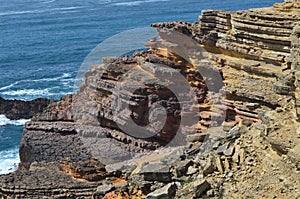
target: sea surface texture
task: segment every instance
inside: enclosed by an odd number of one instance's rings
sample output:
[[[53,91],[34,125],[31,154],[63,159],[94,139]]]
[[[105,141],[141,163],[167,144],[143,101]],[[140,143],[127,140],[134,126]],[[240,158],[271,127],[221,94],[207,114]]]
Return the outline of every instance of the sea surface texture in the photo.
[[[84,59],[98,44],[114,35],[134,28],[149,27],[151,23],[166,21],[197,21],[202,9],[237,10],[270,6],[279,1],[271,0],[253,0],[249,1],[231,0],[131,0],[15,0],[6,1],[1,0],[0,9],[0,96],[6,99],[15,99],[30,100],[40,97],[54,98],[58,99],[68,93],[72,93],[75,77]],[[12,121],[0,114],[0,174],[11,172],[16,168],[19,161],[18,150],[24,124],[27,120]]]

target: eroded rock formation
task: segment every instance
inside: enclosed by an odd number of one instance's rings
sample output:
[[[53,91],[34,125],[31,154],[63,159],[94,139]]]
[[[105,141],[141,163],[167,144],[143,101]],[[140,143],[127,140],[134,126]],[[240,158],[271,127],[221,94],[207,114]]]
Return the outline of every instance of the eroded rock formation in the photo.
[[[300,114],[299,73],[299,23],[298,2],[287,2],[282,4],[276,4],[273,8],[255,9],[235,12],[204,10],[198,22],[192,24],[184,22],[157,23],[152,26],[157,28],[160,40],[152,39],[145,44],[149,50],[136,53],[132,56],[105,58],[102,65],[95,65],[88,71],[78,92],[50,105],[43,113],[38,114],[25,126],[20,149],[21,164],[17,172],[0,177],[0,192],[4,198],[38,198],[42,195],[58,198],[198,198],[204,195],[214,198],[225,197],[257,196],[264,198],[269,197],[273,194],[285,198],[299,198],[299,145],[299,125],[297,121]],[[170,145],[175,143],[175,148],[163,148]]]
[[[41,98],[30,101],[14,100],[6,100],[1,97],[0,98],[0,114],[4,115],[9,119],[15,120],[20,119],[28,119],[37,114],[38,113],[42,112],[47,106],[53,102],[55,101],[53,100]]]
[[[293,14],[276,12],[270,9],[255,9],[233,13],[221,11],[203,11],[199,24],[194,24],[194,34],[196,39],[203,44],[208,51],[213,53],[213,57],[223,72],[225,85],[225,89],[231,99],[238,98],[243,101],[256,102],[260,104],[272,107],[281,106],[293,96],[294,88],[294,76],[291,70],[291,54],[290,50],[291,42],[290,36],[299,19],[299,15]]]

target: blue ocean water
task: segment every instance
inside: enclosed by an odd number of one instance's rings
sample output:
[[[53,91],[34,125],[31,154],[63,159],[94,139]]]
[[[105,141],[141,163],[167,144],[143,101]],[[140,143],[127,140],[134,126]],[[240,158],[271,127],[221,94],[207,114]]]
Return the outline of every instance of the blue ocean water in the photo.
[[[141,27],[148,27],[152,22],[169,21],[177,21],[181,20],[190,22],[197,21],[198,17],[203,9],[241,10],[250,8],[271,6],[280,0],[255,0],[249,1],[227,0],[151,0],[37,0],[0,0],[0,96],[9,99],[16,99],[29,100],[39,97],[45,97],[58,99],[64,95],[73,91],[74,80],[81,63],[91,50],[104,40],[118,33],[131,29]],[[4,116],[0,116],[0,173],[7,173],[18,161],[18,148],[22,132],[24,121],[9,121]]]

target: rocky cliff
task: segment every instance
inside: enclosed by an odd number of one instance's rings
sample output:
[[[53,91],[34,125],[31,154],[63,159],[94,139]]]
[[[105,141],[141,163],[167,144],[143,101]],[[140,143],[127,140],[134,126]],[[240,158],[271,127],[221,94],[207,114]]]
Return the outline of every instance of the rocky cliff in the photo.
[[[221,11],[203,11],[199,24],[195,24],[194,31],[195,38],[200,42],[203,43],[208,51],[214,53],[216,61],[223,72],[226,86],[225,88],[231,99],[240,98],[244,101],[258,102],[259,104],[263,104],[270,107],[282,106],[289,97],[293,96],[294,86],[294,78],[291,69],[291,34],[296,24],[299,20],[299,15],[276,12],[269,8],[264,9],[256,9],[232,13]]]
[[[0,97],[0,114],[4,115],[8,118],[13,120],[22,119],[28,119],[32,117],[36,114],[42,112],[47,106],[53,102],[55,101],[43,98],[36,99],[31,101],[13,100],[6,100]]]
[[[198,22],[192,24],[184,22],[157,23],[151,25],[157,29],[161,40],[152,39],[145,44],[150,50],[138,52],[131,56],[105,58],[102,65],[94,65],[85,75],[84,80],[78,92],[50,105],[46,110],[36,116],[25,126],[20,148],[21,163],[17,172],[0,177],[0,192],[3,198],[94,198],[196,198],[204,197],[219,198],[236,198],[257,196],[263,198],[299,198],[300,173],[299,104],[299,82],[300,38],[298,2],[286,2],[270,8],[255,9],[235,12],[206,10],[202,12]]]

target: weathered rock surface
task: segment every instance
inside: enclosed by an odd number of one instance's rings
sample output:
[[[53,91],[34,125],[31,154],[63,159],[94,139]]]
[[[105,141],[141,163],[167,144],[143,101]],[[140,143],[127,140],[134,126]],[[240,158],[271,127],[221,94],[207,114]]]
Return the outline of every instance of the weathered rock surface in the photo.
[[[138,53],[132,57],[114,58],[106,59],[102,65],[93,66],[91,70],[86,73],[84,81],[77,94],[66,96],[58,102],[54,102],[44,111],[34,116],[30,122],[26,123],[20,147],[20,156],[21,162],[19,168],[23,175],[30,175],[33,170],[39,171],[40,164],[53,164],[51,169],[55,172],[60,171],[71,177],[66,179],[75,185],[79,179],[88,182],[95,182],[97,187],[107,177],[118,177],[122,172],[115,171],[111,173],[106,170],[105,165],[118,163],[132,158],[138,154],[153,150],[165,145],[172,141],[178,131],[185,134],[185,127],[196,124],[198,120],[193,123],[189,119],[186,123],[182,122],[181,113],[189,115],[193,106],[204,101],[207,89],[203,79],[200,74],[191,69],[192,65],[188,65],[183,59],[170,53],[170,57],[166,58],[156,48],[145,52]],[[143,168],[142,175],[146,181],[172,182],[172,174],[167,165],[163,168]],[[126,129],[129,120],[144,128],[132,128]],[[39,188],[31,191],[31,197],[38,197],[40,193]],[[20,189],[16,188],[13,192],[7,192],[5,188],[1,191],[7,195],[18,193]],[[188,95],[193,91],[196,97],[192,103]],[[186,140],[179,138],[175,145],[184,144]],[[92,185],[93,193],[101,196],[101,192],[97,190]],[[4,184],[6,179],[15,174],[3,176]],[[49,183],[41,180],[40,185],[45,186]],[[153,106],[159,108],[151,112]],[[160,118],[160,114],[165,115],[165,118]],[[197,115],[191,115],[192,118],[197,118]],[[51,183],[55,183],[54,179],[50,179]],[[181,100],[176,99],[181,95]],[[178,76],[183,77],[181,81]],[[47,194],[52,195],[49,191]]]
[[[180,106],[186,109],[190,109],[191,107],[188,96],[184,101],[178,102],[177,96],[184,96],[193,90],[186,91],[185,84],[186,79],[175,79],[179,74],[190,78],[189,82],[198,81],[197,85],[193,86],[197,92],[200,103],[204,100],[206,92],[206,86],[200,74],[194,74],[189,71],[189,67],[185,67],[184,63],[180,64],[179,60],[163,59],[158,52],[154,51],[152,52],[144,53],[133,58],[125,57],[121,59],[113,59],[101,66],[94,66],[85,76],[85,80],[74,100],[73,107],[74,120],[82,124],[106,127],[110,129],[115,129],[136,138],[146,138],[150,137],[152,142],[156,141],[164,144],[173,139],[174,133],[179,130],[181,121],[180,112],[190,110],[180,110]],[[155,106],[164,108],[167,112],[165,125],[162,121],[156,118],[161,116],[158,108],[155,114],[151,113],[150,108]],[[142,148],[154,149],[155,145],[145,143]],[[134,125],[130,125],[130,120],[140,126],[144,126],[146,128],[139,128]],[[175,87],[179,93],[174,93],[171,88]],[[179,104],[184,102],[185,105]]]
[[[177,185],[175,183],[171,183],[167,185],[160,189],[158,189],[155,191],[147,195],[146,199],[169,199],[174,198],[174,197],[176,193]]]
[[[213,58],[222,70],[225,84],[225,89],[228,94],[230,99],[235,99],[241,101],[258,102],[262,105],[265,105],[270,107],[281,106],[289,96],[293,96],[294,88],[292,71],[283,71],[291,66],[291,60],[295,60],[293,55],[291,56],[291,41],[290,36],[299,19],[300,14],[292,13],[276,12],[273,8],[266,9],[254,9],[247,11],[230,12],[222,11],[203,11],[199,23],[193,26],[193,36],[209,51],[213,53]]]
[[[204,10],[199,21],[193,24],[182,22],[157,23],[152,26],[157,28],[161,41],[151,40],[145,44],[150,50],[135,53],[133,57],[105,58],[103,65],[94,65],[85,75],[84,81],[77,94],[67,96],[61,100],[52,104],[44,111],[34,117],[25,127],[20,150],[21,161],[19,170],[12,174],[0,176],[0,192],[4,198],[38,198],[42,195],[49,198],[172,198],[181,199],[206,197],[217,198],[236,198],[256,196],[260,198],[299,198],[300,188],[299,164],[300,160],[299,89],[300,76],[299,71],[299,23],[298,1],[275,4],[273,8],[255,9],[235,12]],[[175,147],[168,148],[170,143],[175,143]],[[193,92],[185,88],[186,84]],[[199,45],[209,52],[204,52]],[[183,120],[190,118],[190,123]],[[155,106],[155,112],[150,111]],[[189,97],[193,94],[193,100]]]

